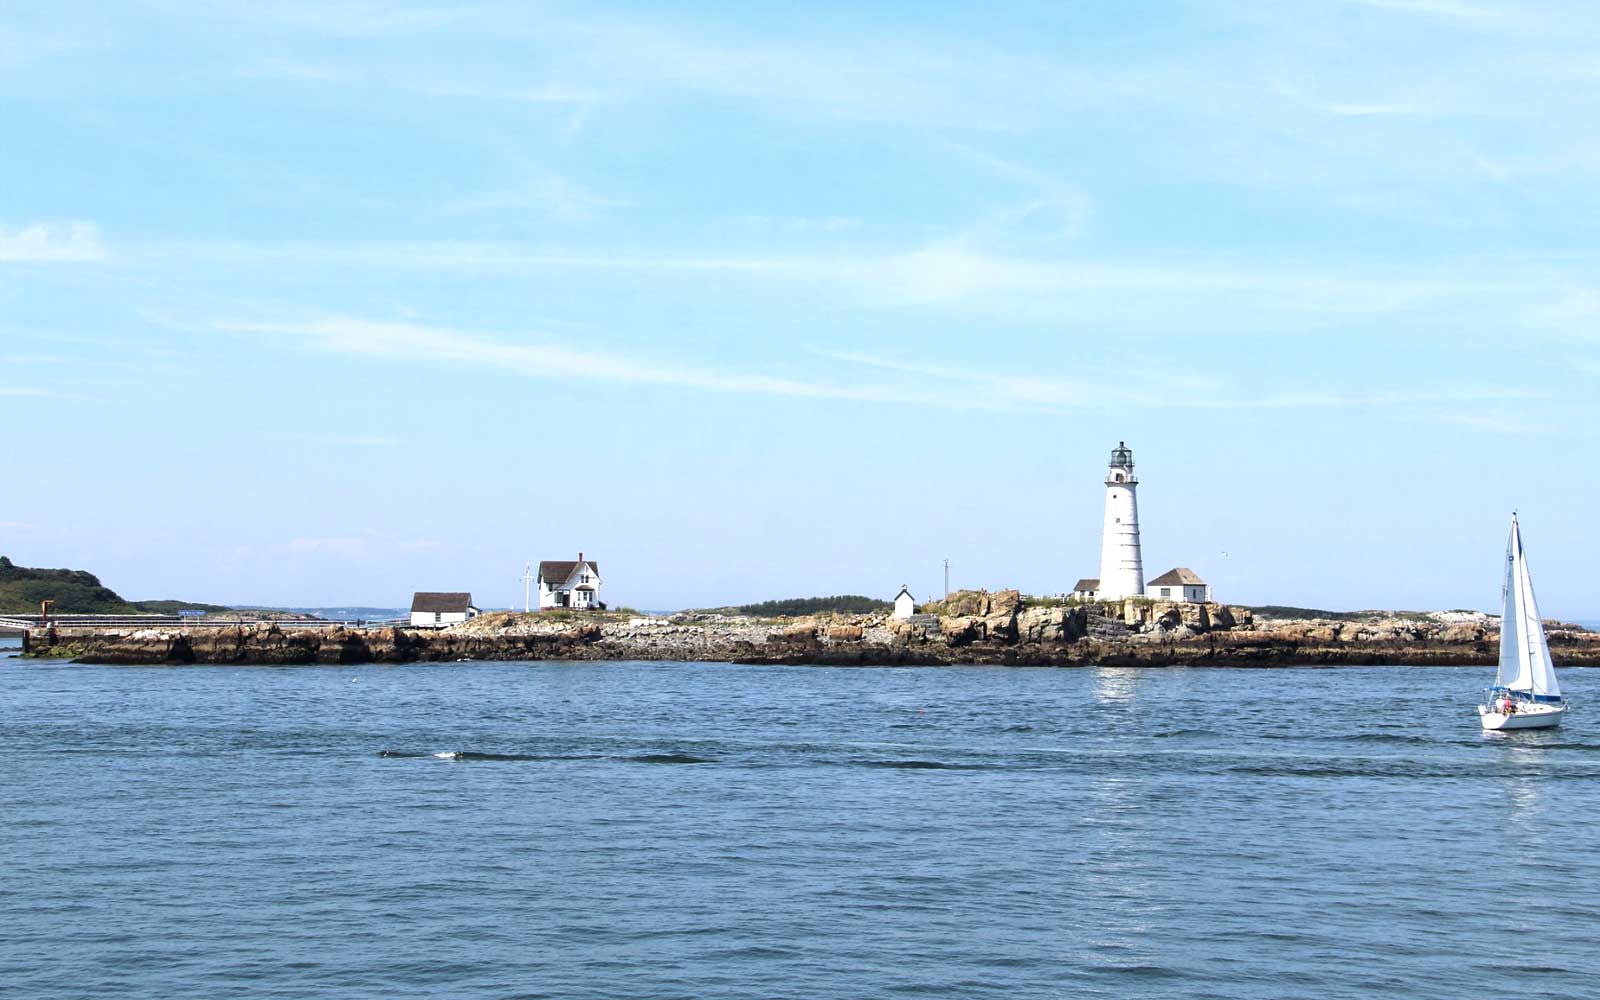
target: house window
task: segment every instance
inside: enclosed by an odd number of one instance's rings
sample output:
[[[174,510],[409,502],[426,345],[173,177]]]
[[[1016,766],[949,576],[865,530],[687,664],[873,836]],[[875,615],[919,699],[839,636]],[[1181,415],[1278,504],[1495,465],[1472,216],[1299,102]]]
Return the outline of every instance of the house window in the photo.
[[[434,612],[434,623],[442,623],[442,612]]]
[[[1170,588],[1166,587],[1162,587],[1160,590],[1160,597],[1165,598],[1170,597]]]

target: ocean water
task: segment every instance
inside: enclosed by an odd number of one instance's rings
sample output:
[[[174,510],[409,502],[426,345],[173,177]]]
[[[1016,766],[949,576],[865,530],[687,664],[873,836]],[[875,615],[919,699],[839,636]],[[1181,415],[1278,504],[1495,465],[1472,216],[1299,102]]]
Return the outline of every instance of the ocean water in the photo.
[[[1206,997],[1593,997],[1600,994],[1600,834],[1600,671],[1566,670],[1562,679],[1579,707],[1557,732],[1483,736],[1472,709],[1483,669],[841,669],[668,664],[469,664],[325,668],[110,668],[0,660],[0,994],[21,997],[299,998]]]

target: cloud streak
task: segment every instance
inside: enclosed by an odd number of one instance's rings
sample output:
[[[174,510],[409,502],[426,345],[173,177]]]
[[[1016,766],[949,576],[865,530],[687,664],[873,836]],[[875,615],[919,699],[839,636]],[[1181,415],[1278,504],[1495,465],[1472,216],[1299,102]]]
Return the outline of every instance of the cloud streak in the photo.
[[[1548,272],[1526,272],[1474,262],[1376,274],[1364,266],[1342,263],[1298,266],[1280,262],[1218,261],[1191,258],[1166,261],[1084,259],[989,252],[959,239],[930,242],[910,249],[798,254],[700,254],[693,251],[609,252],[478,242],[359,244],[183,244],[147,247],[141,254],[160,263],[194,262],[197,267],[225,263],[272,264],[288,268],[354,268],[479,276],[557,274],[564,272],[631,275],[639,277],[718,276],[780,287],[825,289],[859,305],[874,307],[936,308],[966,303],[1111,307],[1124,311],[1158,302],[1226,301],[1240,320],[1262,310],[1293,312],[1314,317],[1375,315],[1438,301],[1453,303],[1551,294],[1553,278]]]
[[[17,227],[0,226],[0,262],[88,262],[104,260],[108,255],[96,226],[86,222],[37,222]]]
[[[1120,364],[1115,372],[1097,371],[1080,380],[979,370],[951,363],[905,362],[862,353],[814,350],[816,354],[841,362],[956,385],[983,398],[1021,408],[1039,408],[1063,411],[1080,408],[1106,409],[1132,405],[1144,408],[1186,410],[1259,410],[1381,408],[1536,398],[1537,394],[1524,389],[1461,385],[1421,391],[1345,392],[1324,390],[1266,394],[1243,390],[1226,379],[1166,371],[1149,365]]]
[[[868,385],[846,385],[731,370],[709,365],[670,364],[616,354],[515,341],[447,327],[374,321],[346,316],[326,316],[293,322],[227,321],[212,324],[218,332],[292,338],[317,349],[342,354],[398,360],[428,359],[515,373],[545,379],[669,386],[722,392],[798,398],[893,402],[931,402],[926,396]]]

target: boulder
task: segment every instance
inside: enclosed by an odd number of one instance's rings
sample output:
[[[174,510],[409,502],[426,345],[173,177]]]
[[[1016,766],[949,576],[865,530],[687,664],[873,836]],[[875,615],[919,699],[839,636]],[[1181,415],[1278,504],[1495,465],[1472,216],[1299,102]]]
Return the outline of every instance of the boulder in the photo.
[[[1017,618],[1016,624],[1021,641],[1031,643],[1064,641],[1066,631],[1067,609],[1062,607],[1032,608],[1025,611]]]
[[[863,636],[863,628],[858,625],[837,625],[829,628],[826,634],[829,642],[859,642]]]
[[[989,614],[990,596],[987,591],[962,590],[950,595],[945,602],[945,615],[952,617],[981,617]]]
[[[990,597],[988,611],[984,616],[986,636],[993,641],[1014,642],[1018,639],[1018,614],[1021,608],[1021,597],[1017,590],[999,591]]]
[[[942,634],[950,646],[960,646],[984,639],[986,630],[984,619],[974,615],[942,618],[940,624]]]

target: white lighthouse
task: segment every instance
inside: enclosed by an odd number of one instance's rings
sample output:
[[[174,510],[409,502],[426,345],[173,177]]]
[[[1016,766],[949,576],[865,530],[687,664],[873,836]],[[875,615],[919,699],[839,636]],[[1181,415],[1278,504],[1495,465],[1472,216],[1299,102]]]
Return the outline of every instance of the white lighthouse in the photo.
[[[1111,600],[1143,596],[1145,589],[1141,556],[1136,493],[1138,481],[1134,474],[1134,464],[1131,452],[1122,441],[1112,454],[1105,483],[1107,489],[1104,516],[1098,597]]]

